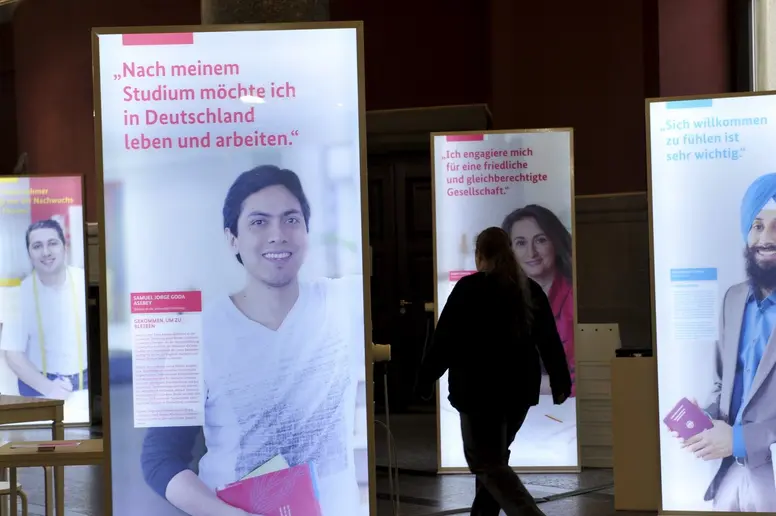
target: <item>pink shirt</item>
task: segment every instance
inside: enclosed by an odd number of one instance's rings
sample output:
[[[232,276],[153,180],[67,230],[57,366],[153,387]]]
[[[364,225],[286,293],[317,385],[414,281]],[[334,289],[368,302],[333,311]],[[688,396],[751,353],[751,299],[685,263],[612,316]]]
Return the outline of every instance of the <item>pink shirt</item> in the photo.
[[[574,315],[573,294],[572,285],[570,281],[561,275],[557,275],[552,284],[547,296],[554,314],[557,329],[563,344],[572,380],[572,396],[575,396],[575,369],[574,346]]]

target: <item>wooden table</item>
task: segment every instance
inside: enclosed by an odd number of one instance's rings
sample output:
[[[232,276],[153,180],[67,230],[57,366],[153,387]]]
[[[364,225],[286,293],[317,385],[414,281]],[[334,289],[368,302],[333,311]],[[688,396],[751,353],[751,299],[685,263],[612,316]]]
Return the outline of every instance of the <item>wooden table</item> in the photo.
[[[64,440],[63,414],[64,406],[64,400],[53,400],[41,398],[4,395],[0,395],[0,425],[19,423],[30,423],[44,421],[52,421],[52,440]],[[55,489],[56,511],[57,515],[64,516],[64,473],[62,467],[55,467]],[[6,480],[5,467],[0,466],[0,480]],[[6,504],[0,502],[0,516],[4,515]]]
[[[0,448],[0,468],[9,468],[10,476],[10,499],[11,515],[17,515],[17,468],[31,467],[56,468],[55,483],[63,483],[63,472],[65,466],[86,466],[101,465],[103,461],[103,439],[88,439],[79,441],[79,446],[61,446],[51,451],[38,451],[37,445],[51,444],[45,441],[41,442],[30,442],[8,443]],[[56,493],[55,498],[55,503],[57,507],[57,516],[64,516],[64,494]],[[47,489],[46,498],[46,516],[52,515],[49,493],[51,490]],[[26,446],[23,448],[14,448],[20,445]]]

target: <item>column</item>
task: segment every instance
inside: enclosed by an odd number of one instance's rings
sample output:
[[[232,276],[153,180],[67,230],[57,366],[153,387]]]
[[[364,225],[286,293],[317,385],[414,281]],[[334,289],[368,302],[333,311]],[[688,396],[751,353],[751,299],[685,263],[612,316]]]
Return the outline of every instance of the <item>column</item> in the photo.
[[[755,90],[760,91],[773,90],[776,86],[776,67],[773,63],[776,55],[776,0],[755,0],[753,5],[754,29],[754,68]]]
[[[329,0],[201,0],[202,18],[202,23],[206,25],[217,24],[268,23],[329,21]]]

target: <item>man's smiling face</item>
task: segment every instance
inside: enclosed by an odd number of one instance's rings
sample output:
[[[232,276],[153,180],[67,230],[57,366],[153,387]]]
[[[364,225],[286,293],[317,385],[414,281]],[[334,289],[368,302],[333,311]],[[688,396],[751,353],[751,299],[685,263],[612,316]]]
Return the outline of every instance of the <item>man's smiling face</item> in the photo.
[[[753,286],[769,291],[776,288],[776,203],[770,201],[758,214],[752,223],[747,236],[747,245],[745,253],[747,273]]]
[[[266,285],[278,288],[286,286],[295,280],[304,261],[308,245],[308,232],[299,200],[285,186],[275,185],[263,189],[247,197],[243,203],[237,225],[238,235],[230,235],[230,243],[235,254],[239,253],[242,262],[249,274]]]
[[[770,268],[776,263],[776,206],[772,207],[768,207],[760,212],[753,222],[748,235],[747,241],[749,250],[753,253],[756,263],[762,267]]]
[[[30,232],[28,252],[33,266],[40,274],[51,274],[60,271],[65,265],[65,246],[56,230],[49,228],[39,228]]]

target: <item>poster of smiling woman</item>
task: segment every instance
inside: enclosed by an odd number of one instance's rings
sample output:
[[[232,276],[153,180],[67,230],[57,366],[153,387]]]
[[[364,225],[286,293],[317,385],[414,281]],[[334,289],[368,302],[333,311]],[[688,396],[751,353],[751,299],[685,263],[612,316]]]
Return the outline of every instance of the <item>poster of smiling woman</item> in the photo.
[[[64,419],[65,423],[89,423],[89,414],[85,260],[82,176],[34,177],[0,177],[0,393],[65,400]]]
[[[573,129],[541,129],[479,133],[432,134],[433,159],[436,313],[441,312],[450,293],[458,280],[475,271],[474,240],[479,232],[491,226],[501,227],[509,236],[516,259],[527,276],[542,287],[554,312],[557,329],[562,341],[571,374],[574,380],[574,330],[576,318],[573,230]],[[511,447],[510,466],[526,471],[550,467],[574,471],[579,467],[577,437],[576,396],[573,388],[571,398],[558,407],[553,404],[548,375],[543,372],[540,400],[530,411],[516,438],[520,445]],[[439,468],[445,472],[467,471],[461,438],[459,416],[448,400],[447,374],[439,383]]]

